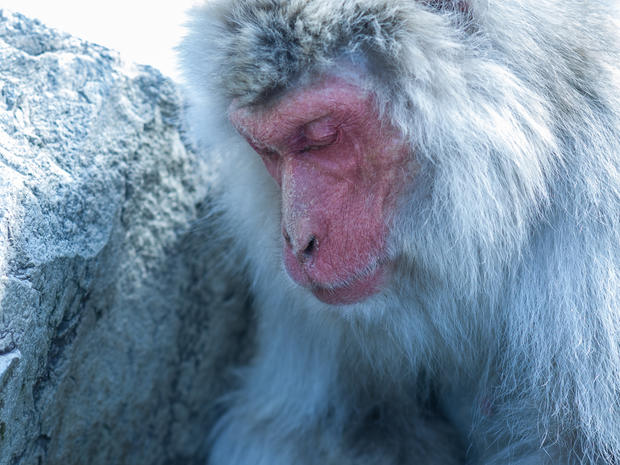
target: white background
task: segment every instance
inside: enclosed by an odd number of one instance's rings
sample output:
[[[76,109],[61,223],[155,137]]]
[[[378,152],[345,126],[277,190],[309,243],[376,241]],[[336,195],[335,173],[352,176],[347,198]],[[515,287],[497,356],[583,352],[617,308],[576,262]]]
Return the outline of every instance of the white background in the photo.
[[[84,0],[0,0],[0,8],[5,8],[40,20],[45,24],[89,41],[120,51],[126,60],[152,65],[174,79],[178,78],[174,48],[184,34],[183,24],[186,20],[186,11],[192,6],[201,3],[205,0],[166,0],[162,1],[144,0],[108,0],[104,1]]]

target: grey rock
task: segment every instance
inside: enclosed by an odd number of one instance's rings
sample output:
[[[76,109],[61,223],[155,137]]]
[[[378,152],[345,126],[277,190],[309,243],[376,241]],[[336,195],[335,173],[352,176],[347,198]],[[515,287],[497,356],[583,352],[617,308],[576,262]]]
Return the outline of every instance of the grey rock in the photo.
[[[227,367],[247,357],[251,344],[250,311],[245,283],[230,265],[224,266],[219,258],[227,244],[202,217],[209,202],[209,167],[198,158],[185,136],[182,99],[173,84],[154,69],[124,63],[116,53],[50,29],[40,23],[0,9],[0,465],[70,464],[204,464],[208,432],[217,409],[217,398],[231,382]]]

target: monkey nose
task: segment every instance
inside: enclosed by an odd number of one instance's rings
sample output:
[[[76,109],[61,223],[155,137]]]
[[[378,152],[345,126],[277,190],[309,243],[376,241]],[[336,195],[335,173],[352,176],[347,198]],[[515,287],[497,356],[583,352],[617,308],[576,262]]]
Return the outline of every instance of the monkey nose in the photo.
[[[287,231],[283,228],[283,235],[288,248],[289,247],[294,255],[300,263],[304,264],[311,260],[318,247],[318,240],[315,234],[308,235],[304,240],[297,241],[293,241]]]

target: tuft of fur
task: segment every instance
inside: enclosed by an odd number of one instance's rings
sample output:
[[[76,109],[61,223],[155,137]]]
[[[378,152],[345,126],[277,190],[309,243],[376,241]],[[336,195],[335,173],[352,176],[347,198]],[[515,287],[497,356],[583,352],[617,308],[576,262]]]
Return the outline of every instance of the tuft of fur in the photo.
[[[314,464],[459,463],[462,453],[444,444],[458,433],[471,464],[611,464],[620,462],[620,9],[616,0],[471,0],[467,1],[363,0],[214,0],[195,10],[180,53],[192,99],[194,131],[219,171],[219,200],[228,228],[247,264],[259,313],[258,350],[251,364],[240,370],[240,388],[229,396],[229,409],[214,434],[213,464]],[[391,236],[391,254],[398,267],[389,289],[365,302],[340,308],[323,305],[290,281],[281,266],[279,193],[257,158],[227,122],[229,104],[260,107],[286,97],[286,92],[324,73],[340,73],[344,62],[353,66],[362,82],[375,94],[382,113],[410,139],[420,173],[400,207]]]

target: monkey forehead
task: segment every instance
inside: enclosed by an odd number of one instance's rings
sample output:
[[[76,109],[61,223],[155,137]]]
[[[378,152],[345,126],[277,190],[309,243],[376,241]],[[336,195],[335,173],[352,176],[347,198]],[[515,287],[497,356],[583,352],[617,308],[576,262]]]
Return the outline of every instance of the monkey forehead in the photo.
[[[339,57],[348,54],[361,54],[381,64],[379,74],[384,75],[393,70],[389,63],[395,63],[393,53],[403,48],[399,38],[408,28],[408,21],[414,12],[418,13],[424,10],[423,2],[404,0],[355,0],[350,1],[326,0],[213,0],[214,4],[218,5],[217,14],[213,14],[215,26],[213,42],[218,51],[215,55],[218,69],[213,76],[219,89],[223,89],[229,98],[238,99],[245,104],[253,104],[263,102],[284,91],[308,71],[320,72],[335,64]]]
[[[290,133],[297,130],[302,126],[324,116],[332,115],[336,117],[351,116],[361,118],[368,117],[376,112],[373,95],[359,83],[347,76],[335,75],[326,75],[305,86],[289,91],[274,104],[267,107],[247,106],[240,106],[238,100],[233,100],[228,110],[229,118],[234,126],[246,137],[258,142],[277,144],[288,137]]]

